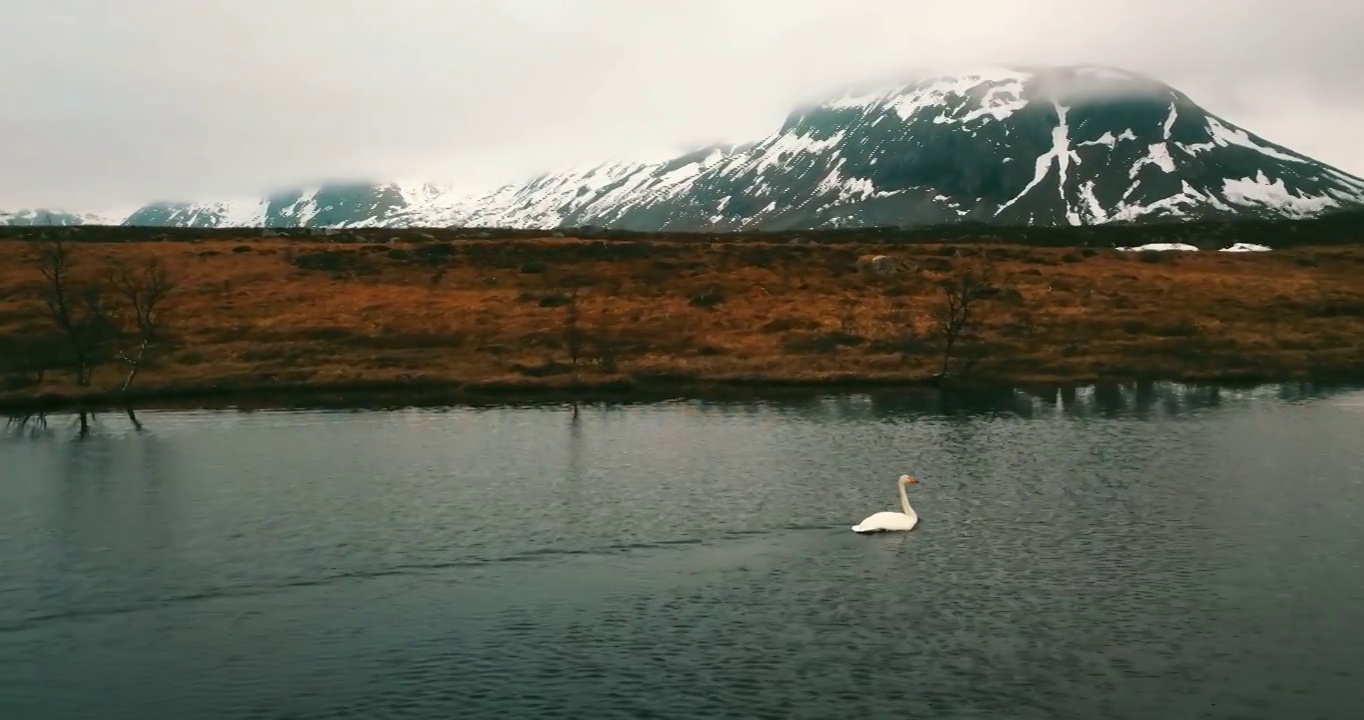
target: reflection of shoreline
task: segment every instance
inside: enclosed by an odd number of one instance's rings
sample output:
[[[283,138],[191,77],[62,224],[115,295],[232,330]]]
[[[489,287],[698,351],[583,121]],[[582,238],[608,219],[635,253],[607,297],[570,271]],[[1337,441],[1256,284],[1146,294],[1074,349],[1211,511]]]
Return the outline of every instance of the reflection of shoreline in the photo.
[[[390,409],[406,407],[470,406],[475,407],[566,405],[570,403],[640,405],[682,400],[730,405],[752,402],[776,409],[789,408],[838,407],[841,414],[860,415],[864,407],[872,414],[1011,414],[1025,417],[1055,412],[1080,416],[1157,412],[1166,416],[1218,406],[1229,401],[1262,399],[1305,400],[1364,390],[1364,383],[1268,383],[1255,385],[1158,381],[1109,382],[1043,386],[982,386],[945,391],[925,385],[853,382],[675,382],[582,384],[575,388],[556,386],[360,383],[248,388],[170,389],[132,394],[126,401],[113,394],[72,398],[55,396],[0,400],[0,411],[17,417],[32,413],[59,413],[120,408],[126,403],[145,410],[208,409],[266,410],[279,409]]]

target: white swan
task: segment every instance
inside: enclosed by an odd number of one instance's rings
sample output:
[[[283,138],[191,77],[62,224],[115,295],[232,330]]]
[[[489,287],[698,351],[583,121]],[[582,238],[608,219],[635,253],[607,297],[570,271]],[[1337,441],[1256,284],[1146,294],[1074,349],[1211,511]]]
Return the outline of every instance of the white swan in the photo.
[[[878,512],[866,518],[859,524],[851,528],[854,532],[863,533],[870,533],[886,531],[910,531],[918,524],[918,516],[909,503],[904,485],[919,482],[908,475],[901,475],[897,483],[900,495],[903,512]]]

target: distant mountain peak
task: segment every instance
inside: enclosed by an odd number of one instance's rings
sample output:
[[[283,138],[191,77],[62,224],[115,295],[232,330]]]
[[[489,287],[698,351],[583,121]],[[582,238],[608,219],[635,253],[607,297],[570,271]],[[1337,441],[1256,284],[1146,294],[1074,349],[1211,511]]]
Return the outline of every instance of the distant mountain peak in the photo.
[[[1334,210],[1364,207],[1364,180],[1285,148],[1204,110],[1182,92],[1152,78],[1120,68],[1078,65],[1055,67],[988,67],[949,72],[926,72],[885,82],[852,84],[794,109],[770,135],[749,142],[707,145],[658,161],[613,161],[550,172],[480,194],[427,184],[336,184],[277,194],[267,199],[181,205],[160,203],[142,208],[125,219],[128,224],[173,225],[558,227],[591,225],[636,230],[740,230],[922,225],[966,221],[1007,224],[1073,225],[1145,220],[1308,217]]]

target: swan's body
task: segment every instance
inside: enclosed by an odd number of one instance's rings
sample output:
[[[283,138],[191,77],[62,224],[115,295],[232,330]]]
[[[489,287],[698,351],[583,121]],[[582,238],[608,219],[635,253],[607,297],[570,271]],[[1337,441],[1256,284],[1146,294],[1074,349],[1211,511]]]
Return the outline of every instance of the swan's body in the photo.
[[[854,532],[863,533],[869,533],[889,531],[910,531],[918,524],[918,516],[909,503],[905,489],[906,484],[919,482],[908,475],[902,475],[897,482],[903,512],[879,512],[867,517],[859,524],[851,528]]]

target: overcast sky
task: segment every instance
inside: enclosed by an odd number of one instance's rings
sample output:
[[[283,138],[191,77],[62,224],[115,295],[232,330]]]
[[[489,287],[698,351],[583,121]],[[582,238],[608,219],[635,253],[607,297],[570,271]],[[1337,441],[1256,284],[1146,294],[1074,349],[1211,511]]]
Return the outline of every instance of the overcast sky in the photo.
[[[516,0],[0,0],[0,210],[42,206],[86,211],[119,208],[148,201],[246,196],[324,178],[425,179],[479,187],[579,163],[662,152],[709,141],[757,139],[779,125],[790,106],[838,84],[901,69],[1007,63],[1089,63],[1114,65],[1156,76],[1191,95],[1195,101],[1256,134],[1364,176],[1364,42],[1364,3],[1344,0]]]

